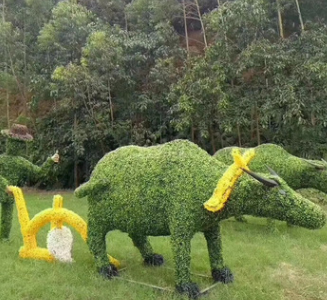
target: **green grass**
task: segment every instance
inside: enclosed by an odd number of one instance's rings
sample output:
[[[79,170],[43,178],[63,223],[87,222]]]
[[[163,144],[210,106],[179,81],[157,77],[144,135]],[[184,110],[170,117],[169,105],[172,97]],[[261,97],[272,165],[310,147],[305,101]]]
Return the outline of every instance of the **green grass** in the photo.
[[[327,299],[327,226],[320,230],[312,231],[295,227],[288,227],[284,222],[277,222],[277,229],[272,232],[267,230],[265,219],[247,217],[249,223],[245,224],[229,220],[222,223],[223,246],[225,262],[233,270],[235,282],[228,285],[218,284],[204,299],[271,300],[294,299],[298,300],[307,299]],[[69,265],[19,259],[18,250],[23,243],[16,209],[10,242],[0,243],[0,299],[13,300],[50,300],[54,299],[69,300],[127,299],[132,300],[163,299],[182,299],[175,294],[157,291],[150,288],[119,280],[104,280],[96,274],[93,259],[81,237],[73,230],[75,240],[73,254],[75,263]],[[166,262],[164,266],[159,268],[142,266],[142,258],[125,233],[113,232],[108,237],[108,248],[113,256],[120,260],[127,269],[121,273],[121,278],[131,279],[174,289],[174,276],[172,255],[168,237],[150,238],[155,251],[164,255]],[[205,241],[201,234],[197,234],[192,241],[192,272],[210,275],[208,256]],[[36,191],[26,191],[26,202],[31,218],[43,209],[51,207],[53,194]],[[86,220],[87,208],[86,199],[75,199],[71,192],[63,192],[64,200],[64,207],[73,210]],[[201,289],[212,284],[211,279],[193,276],[193,280],[199,282]],[[49,225],[38,234],[39,245],[44,246]]]

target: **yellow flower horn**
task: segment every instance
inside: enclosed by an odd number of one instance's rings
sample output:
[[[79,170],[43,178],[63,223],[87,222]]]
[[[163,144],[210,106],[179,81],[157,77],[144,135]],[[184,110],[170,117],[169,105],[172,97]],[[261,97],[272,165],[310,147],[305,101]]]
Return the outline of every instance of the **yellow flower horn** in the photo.
[[[215,190],[212,196],[209,200],[204,203],[206,209],[212,212],[216,212],[222,210],[228,200],[233,189],[239,177],[244,173],[243,169],[249,170],[247,166],[254,156],[256,150],[252,149],[247,150],[242,156],[239,149],[234,148],[232,152],[232,155],[234,159],[234,163],[227,169],[220,180],[219,180]]]

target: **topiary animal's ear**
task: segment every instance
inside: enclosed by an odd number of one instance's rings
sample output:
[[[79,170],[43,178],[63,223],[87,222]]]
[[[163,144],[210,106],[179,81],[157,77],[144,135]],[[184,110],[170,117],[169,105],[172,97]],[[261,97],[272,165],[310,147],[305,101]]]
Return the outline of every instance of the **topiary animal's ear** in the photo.
[[[320,164],[312,160],[303,159],[302,157],[302,160],[316,168],[318,170],[326,170],[327,168],[327,166],[326,161],[323,160],[324,165],[322,164]]]
[[[268,166],[266,164],[266,167],[271,174],[272,175],[280,177],[275,171]]]
[[[267,186],[272,188],[281,185],[276,181],[271,179],[265,178],[251,171],[245,169],[241,169],[255,179]]]

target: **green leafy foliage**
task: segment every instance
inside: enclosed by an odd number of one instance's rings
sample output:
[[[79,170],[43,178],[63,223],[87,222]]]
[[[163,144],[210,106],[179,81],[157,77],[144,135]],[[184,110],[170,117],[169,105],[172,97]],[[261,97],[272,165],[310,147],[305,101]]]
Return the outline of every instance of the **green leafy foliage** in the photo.
[[[326,87],[326,9],[322,0],[279,1],[247,0],[228,1],[206,0],[135,0],[97,1],[19,0],[7,0],[2,4],[0,27],[0,126],[7,126],[23,117],[36,136],[36,142],[27,154],[34,163],[41,163],[49,152],[59,149],[63,155],[56,183],[64,187],[76,186],[87,179],[94,165],[107,152],[123,145],[153,145],[179,138],[188,138],[211,153],[229,145],[254,146],[267,142],[281,144],[299,156],[312,157],[325,156],[327,152]]]
[[[183,52],[176,43],[178,38],[169,24],[160,23],[155,28],[156,32],[148,34],[141,32],[128,33],[117,27],[110,27],[95,31],[90,35],[83,50],[81,59],[79,63],[57,67],[52,74],[53,83],[51,89],[58,99],[58,105],[52,114],[58,126],[54,128],[44,119],[43,125],[52,127],[53,133],[42,138],[50,139],[48,146],[55,140],[56,148],[65,148],[62,155],[68,160],[74,157],[75,169],[78,164],[87,167],[89,173],[98,160],[107,152],[119,146],[131,142],[142,145],[155,143],[169,140],[170,119],[167,113],[169,106],[166,98],[170,83],[175,81],[178,75],[175,70],[179,59],[183,58]],[[64,134],[57,128],[66,128],[67,124],[71,124],[69,130]],[[70,165],[60,165],[62,169]]]
[[[117,272],[108,263],[105,239],[107,232],[118,229],[129,234],[145,261],[158,256],[154,252],[146,236],[155,236],[170,235],[175,263],[176,285],[177,291],[187,294],[191,297],[197,297],[198,287],[190,280],[190,261],[191,239],[196,232],[203,232],[207,241],[213,279],[226,283],[232,281],[232,274],[224,265],[222,253],[219,221],[244,213],[261,217],[269,217],[312,229],[322,227],[327,219],[321,208],[298,194],[287,185],[283,179],[270,175],[266,176],[279,182],[278,187],[268,188],[247,175],[241,177],[224,209],[216,213],[207,212],[203,205],[211,196],[218,182],[228,167],[192,143],[185,140],[177,140],[159,146],[145,147],[132,146],[122,147],[104,156],[96,166],[89,181],[75,190],[75,195],[79,197],[88,196],[89,209],[88,214],[88,241],[89,247],[95,258],[98,269],[103,276],[110,277]]]
[[[81,57],[81,50],[85,43],[88,36],[92,30],[94,16],[84,7],[80,5],[67,2],[61,2],[52,10],[52,18],[42,29],[38,38],[39,48],[51,55],[51,64],[65,64],[68,62],[75,62]]]
[[[275,24],[271,15],[276,13],[276,7],[267,1],[227,1],[220,9],[207,15],[205,21],[207,25],[207,34],[212,43],[203,56],[186,66],[185,76],[172,88],[171,99],[176,117],[174,121],[178,130],[189,130],[195,133],[195,140],[202,144],[214,154],[217,147],[225,147],[233,144],[253,146],[266,142],[274,142],[284,144],[300,155],[313,156],[324,153],[325,125],[325,117],[320,114],[325,111],[325,102],[321,97],[325,98],[323,62],[325,58],[324,49],[326,26],[307,23],[304,31],[291,34],[288,39],[281,40]],[[313,139],[316,147],[311,147]],[[197,108],[198,103],[204,104]],[[211,147],[207,145],[209,139]]]

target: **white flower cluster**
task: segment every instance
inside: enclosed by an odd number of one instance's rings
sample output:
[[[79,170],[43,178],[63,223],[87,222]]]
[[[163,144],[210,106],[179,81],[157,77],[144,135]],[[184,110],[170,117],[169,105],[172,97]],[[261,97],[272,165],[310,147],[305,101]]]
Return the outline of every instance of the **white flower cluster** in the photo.
[[[50,252],[55,258],[57,261],[68,263],[73,262],[72,256],[73,236],[70,229],[64,226],[61,229],[57,228],[50,230],[47,237],[47,247]]]

